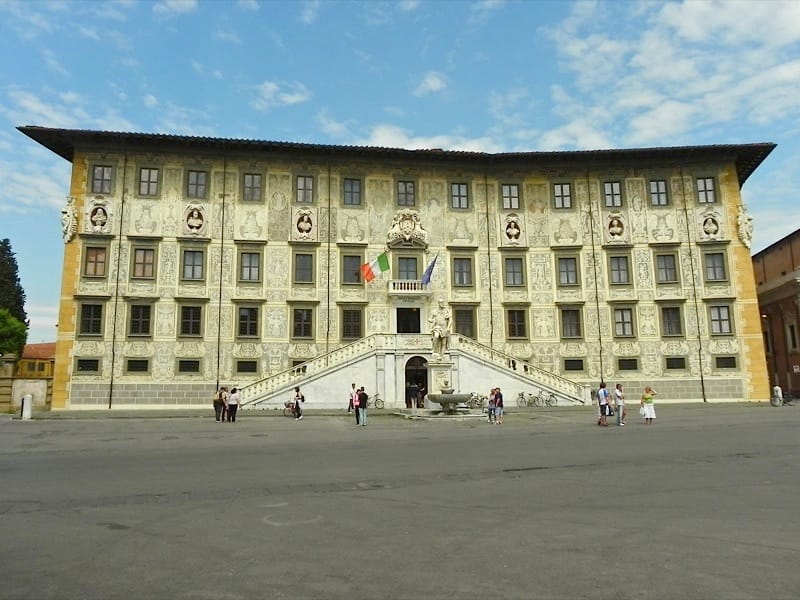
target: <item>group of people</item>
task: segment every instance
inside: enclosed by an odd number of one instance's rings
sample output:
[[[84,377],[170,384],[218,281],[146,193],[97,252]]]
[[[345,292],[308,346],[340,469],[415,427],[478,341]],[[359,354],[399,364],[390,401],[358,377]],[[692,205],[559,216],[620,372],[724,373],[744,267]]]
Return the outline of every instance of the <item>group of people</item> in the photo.
[[[624,394],[622,384],[616,384],[613,394],[608,390],[605,382],[601,382],[600,387],[597,392],[597,399],[599,411],[597,424],[600,426],[608,426],[608,417],[612,415],[616,415],[616,424],[624,427],[627,414]],[[651,425],[656,417],[654,405],[654,398],[657,394],[650,385],[645,387],[640,400],[640,413],[647,425]]]
[[[503,395],[499,386],[491,389],[488,395],[488,423],[501,424],[503,423],[504,406],[503,401]]]
[[[214,394],[213,401],[213,405],[215,412],[215,422],[236,422],[236,415],[241,404],[240,395],[238,388],[234,387],[229,391],[227,387],[223,386]]]
[[[352,388],[349,394],[349,399],[348,412],[354,412],[355,416],[356,426],[366,426],[367,417],[368,396],[363,385],[359,388],[357,388],[355,383],[351,383]]]

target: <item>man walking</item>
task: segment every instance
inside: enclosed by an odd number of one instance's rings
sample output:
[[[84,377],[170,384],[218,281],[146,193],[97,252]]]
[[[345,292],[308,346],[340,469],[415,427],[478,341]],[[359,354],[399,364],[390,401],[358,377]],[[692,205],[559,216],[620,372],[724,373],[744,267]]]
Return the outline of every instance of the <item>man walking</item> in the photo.
[[[598,425],[606,427],[608,426],[607,419],[609,412],[609,401],[610,395],[605,382],[601,382],[597,395],[599,408],[599,414]]]

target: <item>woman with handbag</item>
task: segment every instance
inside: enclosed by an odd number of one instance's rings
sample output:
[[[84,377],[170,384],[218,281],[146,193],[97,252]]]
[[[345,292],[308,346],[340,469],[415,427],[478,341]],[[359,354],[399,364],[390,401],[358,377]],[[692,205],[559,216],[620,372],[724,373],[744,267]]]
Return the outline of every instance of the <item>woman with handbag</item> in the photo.
[[[641,407],[640,411],[644,419],[646,425],[652,425],[653,421],[656,417],[653,400],[656,393],[650,386],[646,386],[641,398]]]

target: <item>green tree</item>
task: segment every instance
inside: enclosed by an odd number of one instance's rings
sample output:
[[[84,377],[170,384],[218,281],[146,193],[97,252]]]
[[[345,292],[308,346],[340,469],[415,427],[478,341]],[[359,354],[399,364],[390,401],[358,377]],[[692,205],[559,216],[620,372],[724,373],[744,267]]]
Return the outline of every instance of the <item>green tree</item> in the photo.
[[[0,241],[0,307],[8,310],[12,316],[27,328],[29,321],[24,307],[26,298],[25,293],[20,283],[16,258],[10,242],[7,238]]]
[[[0,307],[0,354],[7,354],[12,353],[20,357],[25,346],[27,335],[27,326],[12,315],[9,310]]]

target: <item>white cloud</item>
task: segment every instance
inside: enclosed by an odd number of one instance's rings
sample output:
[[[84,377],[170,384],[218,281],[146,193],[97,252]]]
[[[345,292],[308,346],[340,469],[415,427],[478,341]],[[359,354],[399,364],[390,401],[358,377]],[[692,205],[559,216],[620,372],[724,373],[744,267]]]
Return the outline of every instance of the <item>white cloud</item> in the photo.
[[[198,5],[197,0],[162,0],[154,4],[152,8],[154,15],[161,18],[167,18],[191,12],[197,9]]]
[[[143,98],[143,103],[146,108],[154,108],[158,106],[158,99],[154,95],[150,94],[146,94]]]
[[[236,32],[228,30],[229,31],[218,31],[214,34],[214,38],[221,41],[234,43],[241,44],[241,40]]]
[[[55,341],[56,337],[56,326],[58,319],[58,304],[44,305],[37,304],[31,305],[26,302],[25,309],[30,322],[27,343],[38,343]]]
[[[309,101],[313,95],[311,91],[301,82],[280,83],[269,81],[265,81],[256,87],[257,95],[251,102],[251,106],[256,109],[263,111],[274,107],[287,106],[303,103]]]
[[[243,10],[258,11],[260,7],[256,0],[237,0],[237,6]]]
[[[338,121],[331,117],[327,110],[323,110],[317,115],[316,120],[320,125],[324,133],[334,138],[340,139],[348,136],[350,125],[346,122]]]
[[[505,4],[505,0],[479,0],[470,4],[470,15],[468,21],[471,25],[479,25],[484,23],[491,16],[492,12],[499,9]]]
[[[421,97],[433,93],[440,92],[446,88],[446,81],[442,75],[434,71],[426,73],[421,82],[416,87],[413,92],[414,96]]]
[[[320,0],[310,0],[303,3],[303,9],[301,13],[300,20],[303,24],[309,25],[315,22],[318,17],[321,4]]]
[[[47,49],[42,51],[42,57],[46,65],[54,72],[63,77],[69,77],[71,74],[58,60],[53,52]]]
[[[414,136],[405,130],[394,125],[383,124],[372,127],[368,136],[354,141],[354,145],[381,147],[411,149],[437,149],[482,152],[500,152],[504,150],[493,139],[488,137],[469,138],[456,135]]]
[[[420,0],[402,0],[397,4],[397,8],[402,12],[411,12],[417,9],[420,4]]]

